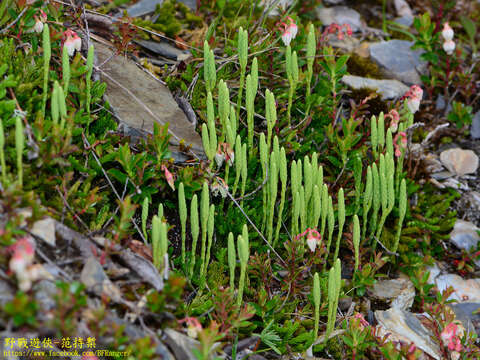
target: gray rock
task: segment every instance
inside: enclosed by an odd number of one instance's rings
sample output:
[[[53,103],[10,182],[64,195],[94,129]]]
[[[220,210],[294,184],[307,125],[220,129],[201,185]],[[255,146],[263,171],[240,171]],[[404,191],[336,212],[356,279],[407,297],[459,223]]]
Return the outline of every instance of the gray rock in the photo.
[[[412,305],[414,300],[415,294],[415,288],[413,284],[409,279],[403,278],[396,279],[377,281],[374,285],[370,292],[376,299],[382,300],[386,300],[391,301],[391,308],[397,308],[403,310],[408,310]]]
[[[16,293],[16,289],[15,289],[7,282],[1,279],[0,280],[0,308],[3,308],[5,304],[13,300],[14,298],[14,294]]]
[[[164,57],[178,61],[183,61],[188,59],[192,55],[187,51],[183,51],[175,47],[164,41],[158,42],[146,40],[136,40],[135,42],[145,48],[155,53]]]
[[[429,273],[429,277],[427,281],[428,284],[434,285],[435,283],[435,279],[441,274],[441,270],[436,262],[431,266],[427,267],[427,269],[426,269]]]
[[[458,275],[454,274],[446,274],[438,276],[435,280],[436,285],[439,291],[441,292],[445,290],[451,286],[454,290],[454,291],[447,300],[456,300],[460,302],[480,302],[480,279],[464,279]]]
[[[419,74],[425,72],[425,63],[420,60],[421,50],[411,50],[413,42],[402,40],[391,40],[375,43],[370,45],[370,52],[371,58],[384,70],[385,75],[401,81],[409,85],[418,84],[422,83]]]
[[[458,148],[454,148],[448,150],[442,151],[440,155],[440,160],[445,167],[451,172],[455,174],[460,177],[464,175],[474,173],[477,171],[479,164],[479,159],[477,155],[471,150],[465,150]]]
[[[435,359],[442,359],[441,353],[438,344],[431,340],[434,335],[430,330],[423,326],[419,319],[412,313],[395,308],[384,311],[375,311],[375,316],[379,324],[377,328],[378,332],[376,335],[382,337],[387,334],[390,334],[389,339],[391,341],[402,341],[408,343],[413,342],[415,346],[423,351]]]
[[[335,48],[341,49],[342,50],[347,53],[351,53],[352,52],[359,46],[360,46],[360,41],[356,38],[349,36],[344,36],[342,40],[338,39],[338,37],[334,35],[332,35],[328,37],[328,44]]]
[[[449,305],[455,313],[456,319],[460,320],[464,328],[469,332],[476,331],[477,335],[480,335],[480,314],[476,312],[480,309],[480,303],[465,302],[467,303],[454,303]]]
[[[120,123],[119,127],[123,129],[126,134],[134,138],[153,133],[154,123],[169,124],[168,130],[171,135],[170,144],[176,147],[169,149],[173,152],[183,139],[185,145],[191,145],[192,151],[199,157],[204,157],[202,141],[193,124],[189,122],[185,114],[179,107],[167,87],[140,69],[133,61],[121,56],[112,56],[113,52],[109,47],[99,43],[95,43],[95,50],[100,64],[108,60],[102,67],[101,79],[107,83],[106,97]]]
[[[127,12],[129,16],[134,17],[142,16],[151,13],[155,11],[156,7],[158,4],[162,4],[164,0],[140,0],[140,1],[134,4],[127,8]]]
[[[358,31],[365,27],[364,23],[362,22],[360,14],[355,10],[345,6],[337,6],[333,7],[317,7],[316,12],[317,18],[321,21],[323,25],[327,26],[335,23],[339,25],[349,24],[353,31]]]
[[[55,246],[55,240],[56,242],[55,233],[55,220],[49,217],[35,222],[31,230],[32,234],[40,238],[51,246]]]
[[[338,304],[339,309],[344,312],[347,312],[352,304],[353,299],[349,296],[345,296],[341,298],[340,297]]]
[[[476,248],[478,243],[480,240],[480,236],[477,231],[480,231],[480,229],[470,222],[462,220],[457,220],[454,226],[454,228],[450,235],[450,240],[457,248],[469,251]]]
[[[345,75],[342,79],[343,83],[356,90],[364,88],[375,89],[380,95],[383,100],[398,98],[404,95],[409,89],[406,85],[397,80],[381,80],[366,78],[358,76],[349,75]]]
[[[144,329],[137,326],[126,320],[115,315],[110,312],[106,312],[105,316],[99,321],[99,327],[108,328],[123,326],[125,336],[128,337],[129,341],[135,341],[141,338],[149,337],[152,341],[152,346],[155,350],[156,355],[155,359],[170,360],[175,360],[175,358],[168,349],[166,345],[160,341],[158,337],[148,332],[147,328]],[[106,337],[101,337],[101,339],[97,339],[97,347],[100,348],[99,344],[104,345],[109,344],[110,338]],[[86,327],[87,335],[88,337],[90,330]]]
[[[244,350],[250,350],[250,351],[255,348],[257,344],[260,339],[258,336],[252,336],[245,339],[238,341],[237,346],[237,354],[240,352],[244,352]],[[225,346],[223,350],[227,355],[231,356],[233,348],[232,344],[229,344]]]
[[[437,98],[435,107],[437,111],[444,110],[446,105],[444,97],[442,94],[439,94]],[[452,110],[452,106],[449,102],[448,107],[446,112],[448,113]]]
[[[406,0],[394,0],[394,4],[397,15],[403,17],[408,17],[412,19],[413,22],[413,14],[412,10]]]
[[[199,348],[200,344],[198,341],[191,338],[179,332],[169,328],[164,330],[165,338],[161,340],[163,340],[170,348],[173,352],[176,359],[189,360],[196,360],[197,358],[193,355],[192,349]]]
[[[164,0],[141,0],[127,8],[127,12],[129,16],[133,17],[137,17],[145,15],[154,12],[157,6],[162,4]],[[188,6],[192,11],[196,11],[196,0],[176,0]]]
[[[89,257],[86,262],[84,267],[81,273],[80,278],[81,282],[90,290],[99,296],[107,295],[116,301],[121,300],[121,293],[119,289],[112,283],[105,273],[100,263],[93,257]]]
[[[398,24],[406,27],[410,27],[413,23],[413,17],[403,16],[402,16],[394,19],[393,21]]]
[[[436,180],[444,180],[450,178],[455,175],[455,174],[448,171],[441,171],[434,173],[430,176]]]
[[[471,136],[473,139],[480,139],[480,111],[478,111],[473,117],[471,126],[470,130]]]
[[[343,0],[324,0],[323,2],[327,5],[340,5],[345,1]]]
[[[427,153],[422,160],[424,165],[426,173],[432,174],[440,172],[444,170],[444,168],[437,155],[433,153]]]
[[[58,289],[54,282],[49,280],[42,280],[33,285],[34,297],[38,303],[43,313],[44,312],[48,312],[56,308],[57,304],[55,300],[55,296],[57,293]]]
[[[476,191],[472,191],[466,194],[465,193],[465,197],[468,202],[473,209],[477,211],[480,211],[480,193]]]
[[[455,178],[451,177],[440,183],[445,187],[449,187],[458,190],[462,190],[466,191],[471,190],[466,182],[462,182]]]

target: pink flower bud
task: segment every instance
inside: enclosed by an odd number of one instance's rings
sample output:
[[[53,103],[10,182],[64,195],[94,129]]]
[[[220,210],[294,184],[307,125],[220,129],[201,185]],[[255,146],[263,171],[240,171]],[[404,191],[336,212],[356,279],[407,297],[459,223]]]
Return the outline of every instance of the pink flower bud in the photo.
[[[444,344],[447,344],[449,350],[454,351],[461,351],[462,347],[460,340],[456,334],[458,327],[455,323],[452,322],[447,325],[443,330],[441,334],[441,338]]]
[[[35,249],[33,241],[30,238],[27,237],[20,239],[12,246],[13,252],[12,258],[10,260],[9,266],[10,270],[17,274],[25,272],[26,267],[30,265],[33,262]]]
[[[215,155],[215,159],[218,168],[221,168],[225,159],[225,155],[222,150],[220,146],[219,147]]]
[[[407,103],[407,105],[409,109],[412,113],[415,113],[417,111],[418,111],[420,104],[420,100],[417,98],[410,98]]]
[[[413,96],[419,98],[421,100],[423,96],[423,92],[422,88],[418,85],[412,85],[410,89],[412,93]]]
[[[172,174],[165,165],[162,165],[161,168],[162,171],[164,171],[164,174],[167,182],[172,189],[173,190],[175,190],[174,179]]]
[[[290,23],[288,27],[289,32],[291,33],[292,38],[293,40],[296,36],[298,32],[298,28],[296,24],[292,18],[288,17]]]
[[[66,37],[64,44],[67,48],[67,52],[69,56],[73,55],[75,51],[80,51],[81,49],[81,40],[79,36],[73,31],[69,29],[64,32],[64,36]]]
[[[315,251],[317,245],[320,244],[321,240],[321,236],[317,230],[309,228],[307,228],[303,233],[299,234],[296,236],[296,240],[297,240],[307,235],[306,243],[310,250],[313,252]]]
[[[195,338],[197,338],[198,334],[198,332],[202,331],[202,326],[200,322],[194,317],[187,317],[179,321],[179,323],[186,323],[187,325],[187,333],[190,337]]]
[[[356,314],[352,317],[355,319],[357,319],[359,320],[359,324],[362,331],[365,327],[367,327],[371,325],[365,320],[364,316],[360,313],[354,313]]]
[[[451,55],[455,49],[456,46],[454,41],[452,40],[448,40],[443,43],[443,48],[445,52],[449,55]]]
[[[228,163],[229,166],[232,166],[234,162],[234,151],[233,151],[228,143],[224,143],[223,150],[224,150],[225,158]]]
[[[220,195],[223,197],[221,198],[226,198],[227,194],[228,186],[225,181],[221,178],[217,177],[213,183],[211,185],[211,190],[213,195],[216,196]]]
[[[444,25],[442,32],[442,35],[445,40],[446,41],[450,41],[452,40],[454,36],[454,32],[452,28],[450,27],[448,22],[447,21]]]
[[[37,33],[41,33],[43,31],[44,23],[38,18],[36,18],[36,20],[35,24],[33,28],[33,31]]]
[[[346,27],[347,34],[348,36],[352,36],[353,32],[349,24],[344,24],[345,29]]]
[[[408,97],[407,105],[409,109],[413,114],[417,111],[418,111],[423,94],[423,90],[417,85],[413,85],[405,95],[405,97]]]
[[[395,109],[392,109],[386,116],[386,117],[390,117],[391,119],[390,127],[392,131],[392,133],[394,133],[396,132],[398,128],[398,124],[400,119],[400,117],[398,113]]]
[[[396,157],[400,157],[402,155],[402,151],[407,148],[407,136],[405,132],[399,132],[395,137],[393,141],[395,150],[395,155]],[[400,137],[400,143],[399,145],[398,141]]]
[[[283,32],[282,36],[282,40],[286,46],[290,45],[290,43],[293,37],[289,29],[288,28]]]
[[[318,242],[318,238],[311,233],[313,232],[309,232],[307,236],[306,243],[307,241],[307,245],[312,253],[313,252],[317,249],[316,248]]]
[[[40,17],[41,21],[46,22],[47,20],[47,15],[44,11],[40,9]]]

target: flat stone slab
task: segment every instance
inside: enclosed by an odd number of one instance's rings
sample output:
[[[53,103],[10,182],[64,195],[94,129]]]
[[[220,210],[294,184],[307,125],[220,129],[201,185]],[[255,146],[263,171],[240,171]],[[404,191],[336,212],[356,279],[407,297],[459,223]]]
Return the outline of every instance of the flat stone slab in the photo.
[[[373,297],[382,300],[391,300],[391,308],[397,308],[403,310],[408,310],[412,305],[414,300],[415,294],[415,288],[413,284],[409,279],[403,278],[397,278],[399,279],[384,280],[378,281],[375,283],[370,291]]]
[[[163,42],[158,42],[147,40],[138,40],[134,41],[141,46],[155,53],[164,57],[178,61],[183,61],[187,60],[191,56],[190,52],[181,50],[173,46],[166,42],[162,41]]]
[[[415,314],[395,308],[392,308],[385,311],[375,310],[375,316],[379,324],[377,336],[383,336],[390,333],[389,340],[394,341],[402,341],[408,343],[412,342],[420,349],[435,359],[440,360],[442,357],[440,350],[437,344],[430,339],[435,335],[431,331],[422,325],[422,324]]]
[[[105,94],[126,134],[133,136],[144,136],[148,134],[153,134],[154,125],[155,121],[161,125],[169,124],[170,141],[172,145],[178,146],[183,139],[184,145],[191,145],[193,151],[200,157],[204,156],[203,147],[200,135],[195,130],[195,126],[187,118],[185,114],[180,108],[167,87],[141,69],[132,61],[126,57],[113,55],[113,50],[107,46],[96,42],[94,45],[99,64],[102,64],[100,78],[107,83],[107,89]]]
[[[358,31],[365,27],[360,14],[355,10],[346,6],[336,6],[332,7],[317,7],[316,12],[317,18],[321,21],[323,25],[327,26],[335,23],[341,26],[344,24],[349,24],[351,28],[354,32]]]
[[[477,245],[480,240],[480,236],[478,233],[480,229],[476,227],[473,223],[467,221],[461,220],[457,220],[454,226],[454,228],[450,235],[450,240],[457,248],[462,249],[469,251],[473,249],[476,249]]]
[[[423,51],[419,50],[412,50],[411,47],[414,42],[402,40],[391,40],[370,44],[370,56],[384,71],[386,75],[403,82],[408,85],[421,84],[420,74],[425,71],[425,63],[419,58]]]
[[[477,312],[480,308],[480,303],[472,303],[468,302],[466,303],[454,303],[449,305],[453,310],[457,319],[462,322],[463,327],[469,332],[475,332],[480,336],[480,314]]]
[[[480,111],[478,111],[473,117],[471,126],[470,130],[471,136],[473,139],[480,139]]]
[[[454,274],[446,274],[438,276],[435,280],[438,290],[441,292],[445,290],[450,286],[454,289],[454,291],[448,300],[456,300],[460,302],[480,302],[480,279],[470,279],[466,280],[458,275]]]
[[[458,148],[453,148],[441,152],[440,156],[440,160],[447,170],[454,174],[458,176],[462,176],[468,174],[472,174],[476,172],[478,168],[479,164],[479,159],[477,155],[471,150],[466,150]]]
[[[161,4],[165,1],[163,0],[142,0],[127,8],[127,14],[132,17],[136,17],[145,15],[151,13],[155,10],[157,5]]]
[[[397,80],[380,80],[351,75],[346,75],[342,77],[342,82],[353,89],[357,90],[366,88],[376,90],[381,96],[383,100],[398,98],[404,95],[409,89],[406,85],[401,82]]]

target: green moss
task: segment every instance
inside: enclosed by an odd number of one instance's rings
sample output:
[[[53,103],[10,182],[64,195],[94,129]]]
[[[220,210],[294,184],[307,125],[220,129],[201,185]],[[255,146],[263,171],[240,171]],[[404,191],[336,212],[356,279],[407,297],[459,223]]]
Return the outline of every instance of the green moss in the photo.
[[[379,66],[372,61],[367,58],[362,57],[357,54],[352,53],[347,62],[347,66],[349,74],[370,78],[375,78],[377,79],[382,77],[382,72]]]
[[[225,274],[225,267],[220,263],[216,261],[212,261],[208,266],[207,275],[207,281],[210,288],[215,288],[226,287],[228,284],[228,278]]]
[[[167,0],[157,6],[153,19],[157,16],[154,24],[151,20],[135,19],[134,24],[145,28],[164,33],[169,37],[174,38],[183,28],[192,27],[199,27],[202,23],[202,19],[191,12],[191,10],[185,5],[181,3],[178,3],[174,0]]]
[[[440,190],[429,183],[427,183],[422,187],[422,191],[417,191],[418,196],[417,205],[411,208],[411,214],[408,215],[402,233],[399,251],[408,255],[414,249],[420,248],[425,255],[429,254],[437,258],[443,258],[445,254],[442,243],[447,240],[456,220],[456,211],[451,211],[452,202],[461,196],[458,192],[452,189]]]
[[[343,352],[342,346],[343,342],[337,337],[333,337],[326,342],[326,344],[320,344],[316,346],[313,347],[314,352],[317,351],[322,355],[324,356],[321,357],[326,357],[340,360],[344,358],[343,356],[344,350]]]

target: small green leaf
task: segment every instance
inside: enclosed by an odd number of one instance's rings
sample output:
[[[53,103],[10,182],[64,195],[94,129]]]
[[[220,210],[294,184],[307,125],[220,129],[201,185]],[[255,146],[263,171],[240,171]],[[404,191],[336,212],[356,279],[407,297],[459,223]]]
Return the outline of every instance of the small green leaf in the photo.
[[[476,32],[476,27],[475,23],[472,20],[465,16],[461,16],[460,19],[463,26],[465,30],[471,41],[474,41]]]

